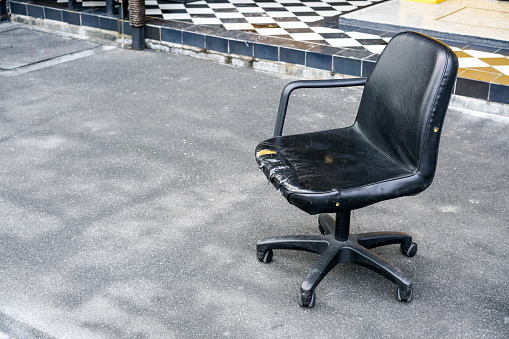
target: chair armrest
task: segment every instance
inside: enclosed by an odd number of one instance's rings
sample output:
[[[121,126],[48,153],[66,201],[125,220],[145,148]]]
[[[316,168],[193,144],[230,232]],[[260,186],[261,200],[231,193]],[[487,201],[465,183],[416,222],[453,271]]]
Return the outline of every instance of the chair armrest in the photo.
[[[300,88],[322,88],[341,87],[360,86],[364,86],[366,82],[366,78],[354,78],[350,79],[342,79],[320,80],[305,80],[295,81],[290,83],[285,86],[282,92],[280,100],[279,106],[274,133],[274,137],[282,136],[283,127],[285,118],[290,95],[293,90]]]

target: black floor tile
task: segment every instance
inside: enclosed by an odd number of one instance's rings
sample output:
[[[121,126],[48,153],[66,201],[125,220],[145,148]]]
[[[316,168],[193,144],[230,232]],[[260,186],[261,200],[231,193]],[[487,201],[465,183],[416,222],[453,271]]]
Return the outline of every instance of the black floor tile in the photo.
[[[362,72],[361,76],[364,77],[368,77],[372,71],[376,63],[377,62],[372,61],[364,60],[362,62]]]
[[[60,9],[56,9],[48,7],[44,7],[44,14],[46,19],[58,21],[62,21],[62,12]]]
[[[285,62],[287,62],[295,64],[305,65],[305,52],[303,51],[290,49],[288,48],[281,47],[280,50],[280,61]]]
[[[206,36],[205,39],[205,45],[206,49],[218,52],[224,53],[228,53],[228,41],[227,39],[210,36]]]
[[[100,16],[99,19],[100,28],[103,29],[111,31],[117,31],[119,30],[118,19]]]
[[[40,6],[30,5],[32,4],[27,4],[27,15],[32,17],[37,18],[44,19],[44,7]]]
[[[330,55],[323,54],[312,52],[306,52],[306,66],[308,67],[325,70],[328,71],[332,71],[332,56]]]
[[[275,61],[279,61],[279,51],[278,47],[274,46],[267,45],[261,44],[256,43],[255,45],[254,43],[254,57],[257,58],[267,60]]]
[[[11,2],[10,3],[11,13],[21,15],[27,16],[27,7],[25,3]]]
[[[362,72],[362,61],[358,59],[348,58],[350,57],[333,56],[333,72],[343,74],[355,76],[361,76]]]
[[[146,38],[156,40],[161,40],[161,31],[160,27],[153,26],[149,25],[146,25]]]
[[[250,43],[243,41],[230,40],[229,43],[229,49],[230,53],[240,55],[249,56],[253,56],[253,43]]]
[[[509,104],[509,86],[492,83],[490,85],[489,97],[489,101],[497,102],[500,103]]]
[[[182,42],[184,45],[195,46],[193,47],[204,48],[205,46],[205,36],[201,34],[194,33],[183,31],[182,34]]]
[[[73,25],[81,25],[80,13],[79,12],[75,12],[67,11],[63,10],[65,11],[62,11],[62,19],[63,21]]]
[[[479,99],[488,100],[489,86],[490,84],[485,82],[469,79],[462,78],[458,78],[456,84],[455,94]]]
[[[100,28],[99,22],[99,18],[97,15],[93,15],[84,13],[81,13],[81,21],[83,26],[93,27],[96,28]]]
[[[181,30],[177,30],[164,27],[161,27],[161,40],[167,42],[182,44],[182,32]]]

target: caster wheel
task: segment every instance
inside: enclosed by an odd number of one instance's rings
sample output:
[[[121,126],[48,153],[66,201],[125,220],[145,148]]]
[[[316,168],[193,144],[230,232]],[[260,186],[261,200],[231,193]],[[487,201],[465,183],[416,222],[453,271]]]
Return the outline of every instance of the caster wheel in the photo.
[[[323,235],[325,234],[325,230],[321,224],[319,223],[318,222],[318,227],[321,234]]]
[[[272,260],[273,256],[273,252],[272,250],[268,250],[266,251],[259,251],[257,252],[257,256],[258,260],[265,263],[270,263]]]
[[[411,243],[410,245],[406,246],[402,244],[401,247],[401,252],[408,257],[412,257],[416,255],[417,251],[417,244],[415,243]]]
[[[398,301],[410,302],[412,299],[413,291],[411,287],[410,288],[410,289],[405,291],[398,287],[397,291],[397,295]]]
[[[326,231],[326,228],[323,226],[326,226],[331,223],[334,224],[335,222],[333,218],[326,214],[321,214],[318,218],[318,228],[320,232],[322,235],[326,235],[330,234],[328,227]]]
[[[304,296],[302,292],[299,296],[299,304],[301,307],[312,308],[314,307],[315,301],[315,294],[313,291],[313,294],[309,297]]]

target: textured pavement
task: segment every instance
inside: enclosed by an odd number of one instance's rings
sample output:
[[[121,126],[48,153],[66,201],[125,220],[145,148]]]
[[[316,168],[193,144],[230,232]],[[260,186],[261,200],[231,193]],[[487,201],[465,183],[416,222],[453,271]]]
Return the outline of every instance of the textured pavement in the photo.
[[[108,42],[73,40],[71,46],[94,45],[85,53],[81,47],[57,58],[0,71],[0,179],[0,337],[25,338],[191,338],[202,337],[259,338],[506,338],[509,334],[509,201],[508,196],[509,118],[451,108],[444,124],[438,169],[433,186],[419,195],[380,203],[352,213],[352,232],[391,230],[408,232],[420,246],[414,259],[401,255],[396,245],[376,250],[400,268],[413,279],[414,297],[411,303],[397,302],[395,285],[362,267],[346,264],[335,267],[318,287],[315,309],[301,309],[297,302],[299,287],[317,255],[290,251],[275,251],[273,263],[265,266],[256,259],[255,244],[258,239],[276,235],[317,233],[317,220],[286,203],[266,181],[253,160],[256,143],[271,136],[281,88],[293,78],[154,51],[133,51]],[[352,124],[361,89],[299,90],[290,103],[285,133],[302,132]],[[0,41],[13,28],[23,28],[26,35],[41,34],[24,25],[4,24],[0,26]],[[41,53],[39,45],[25,46],[25,53]],[[50,32],[57,46],[62,37]]]

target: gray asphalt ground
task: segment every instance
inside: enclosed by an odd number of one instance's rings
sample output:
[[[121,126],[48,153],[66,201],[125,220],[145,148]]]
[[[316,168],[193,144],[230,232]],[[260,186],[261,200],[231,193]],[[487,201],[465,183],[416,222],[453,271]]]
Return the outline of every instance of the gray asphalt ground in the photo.
[[[450,108],[444,128],[439,164],[434,184],[420,195],[380,203],[352,213],[352,232],[391,230],[409,232],[420,247],[414,259],[403,256],[396,245],[376,250],[414,280],[414,297],[411,303],[397,302],[395,285],[365,268],[345,263],[333,269],[318,288],[315,309],[302,309],[297,304],[299,285],[318,256],[294,251],[275,251],[273,263],[263,264],[256,259],[255,244],[259,238],[280,235],[317,233],[317,219],[289,205],[266,181],[253,158],[256,144],[271,136],[281,88],[294,78],[234,67],[162,52],[129,50],[111,42],[73,39],[18,24],[1,24],[0,29],[0,237],[0,338],[507,338],[509,334],[509,201],[508,196],[509,118]],[[291,100],[285,134],[351,125],[361,88],[298,91]]]

